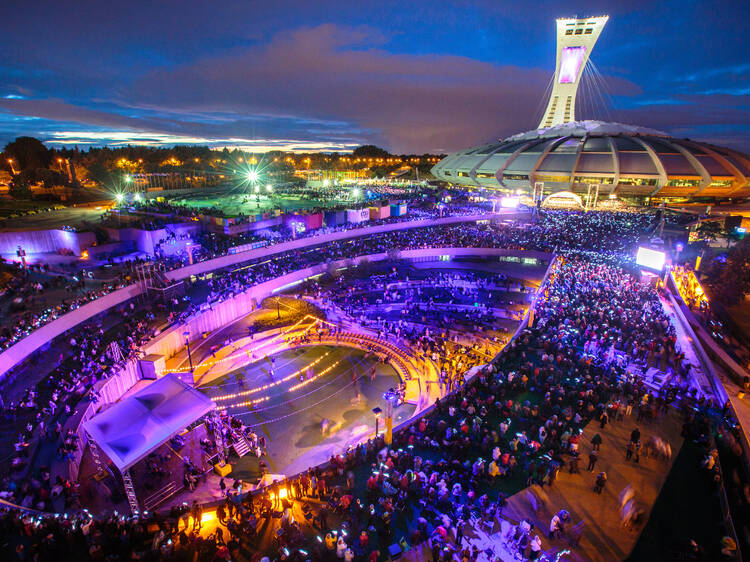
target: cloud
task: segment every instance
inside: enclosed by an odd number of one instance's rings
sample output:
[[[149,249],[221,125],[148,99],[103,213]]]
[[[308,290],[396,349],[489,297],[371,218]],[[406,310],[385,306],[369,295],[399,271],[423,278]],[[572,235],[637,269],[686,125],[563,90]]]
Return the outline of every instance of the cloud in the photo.
[[[270,43],[227,56],[207,58],[172,70],[157,70],[139,79],[122,95],[137,105],[179,108],[184,111],[216,111],[328,120],[343,120],[359,128],[377,132],[375,138],[384,142],[395,152],[409,152],[458,148],[478,139],[490,139],[535,125],[533,112],[549,78],[549,72],[496,65],[456,56],[392,54],[379,48],[383,35],[364,28],[343,28],[331,24],[277,35]]]
[[[74,69],[55,99],[41,99],[51,87],[27,78],[38,88],[21,91],[21,86],[8,87],[0,105],[7,115],[41,119],[39,127],[53,143],[115,144],[143,142],[165,144],[194,142],[207,145],[288,146],[342,149],[364,143],[380,144],[395,152],[411,153],[452,151],[536,127],[545,103],[544,92],[552,73],[552,58],[548,68],[534,68],[520,48],[515,52],[498,51],[498,64],[465,56],[395,52],[393,35],[371,27],[329,24],[288,29],[224,48],[191,48],[191,56],[153,57],[153,65],[145,65],[146,56],[139,58],[136,71],[116,79],[118,64],[99,77],[96,88],[87,86],[96,78],[96,65],[79,76]],[[581,88],[578,118],[606,118],[695,136],[699,133],[717,134],[722,126],[750,127],[745,64],[729,65],[719,71],[706,70],[693,72],[683,87],[665,88],[648,81],[645,93],[638,84],[621,77],[606,77],[607,87],[615,97],[613,105],[601,98],[601,114],[595,114],[601,78]],[[718,76],[729,76],[720,92],[705,87]],[[75,97],[70,93],[76,83],[86,83],[87,97]],[[59,72],[42,80],[58,80]]]

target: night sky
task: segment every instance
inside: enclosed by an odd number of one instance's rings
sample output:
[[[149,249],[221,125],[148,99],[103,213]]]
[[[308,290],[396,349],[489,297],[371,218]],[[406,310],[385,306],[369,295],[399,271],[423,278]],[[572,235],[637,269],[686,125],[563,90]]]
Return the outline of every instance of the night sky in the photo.
[[[369,142],[399,153],[448,152],[531,129],[538,124],[547,87],[554,71],[555,18],[609,14],[610,19],[591,57],[596,68],[579,93],[578,117],[620,121],[664,130],[676,136],[704,140],[750,152],[750,0],[726,1],[506,2],[383,1],[379,2],[249,1],[168,1],[130,2],[36,0],[4,3],[0,23],[0,144],[24,134],[39,137],[51,145],[202,144],[252,149],[344,150]]]

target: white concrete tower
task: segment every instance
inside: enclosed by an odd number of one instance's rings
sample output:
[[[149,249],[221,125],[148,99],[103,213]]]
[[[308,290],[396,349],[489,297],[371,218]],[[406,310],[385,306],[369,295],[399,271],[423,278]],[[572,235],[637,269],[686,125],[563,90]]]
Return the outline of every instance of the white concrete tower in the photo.
[[[557,48],[556,67],[553,87],[546,110],[538,128],[546,128],[568,122],[575,121],[575,106],[577,92],[585,66],[604,26],[608,20],[608,16],[578,19],[572,18],[557,19]]]

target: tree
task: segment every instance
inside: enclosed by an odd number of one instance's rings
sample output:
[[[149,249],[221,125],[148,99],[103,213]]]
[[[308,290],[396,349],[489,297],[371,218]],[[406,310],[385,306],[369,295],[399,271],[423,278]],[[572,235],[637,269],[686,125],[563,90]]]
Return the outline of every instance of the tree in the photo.
[[[4,150],[6,157],[15,159],[16,164],[16,169],[19,171],[38,168],[48,168],[52,160],[52,154],[42,142],[35,138],[31,137],[18,137],[12,142],[6,145]]]
[[[706,272],[706,282],[712,290],[713,296],[723,303],[730,306],[740,301],[745,295],[750,294],[750,238],[746,237],[733,246],[727,253],[725,259],[717,258],[712,261]]]
[[[352,155],[355,157],[377,158],[388,157],[391,155],[387,151],[381,148],[374,145],[363,145],[354,149]]]
[[[23,174],[16,174],[11,181],[9,185],[9,195],[15,199],[30,199],[33,197],[28,178]]]

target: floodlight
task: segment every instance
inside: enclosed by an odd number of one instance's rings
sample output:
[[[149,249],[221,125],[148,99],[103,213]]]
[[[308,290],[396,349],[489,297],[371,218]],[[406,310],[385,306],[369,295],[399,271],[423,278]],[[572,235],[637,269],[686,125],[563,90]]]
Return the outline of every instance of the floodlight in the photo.
[[[664,267],[666,259],[666,256],[664,252],[641,246],[638,249],[636,257],[636,261],[637,265],[653,270],[662,271]]]
[[[255,182],[259,179],[259,175],[257,170],[251,170],[247,172],[247,179],[251,182]]]
[[[132,176],[128,175],[125,175],[124,180],[127,183],[131,183],[133,180]]]
[[[504,208],[518,208],[520,201],[519,197],[505,196],[500,199],[501,207]]]
[[[116,201],[118,202],[122,202],[124,198],[124,194],[122,193],[116,193],[115,196]]]
[[[266,191],[270,193],[271,192],[273,192],[273,186],[271,184],[267,184],[266,187]]]

